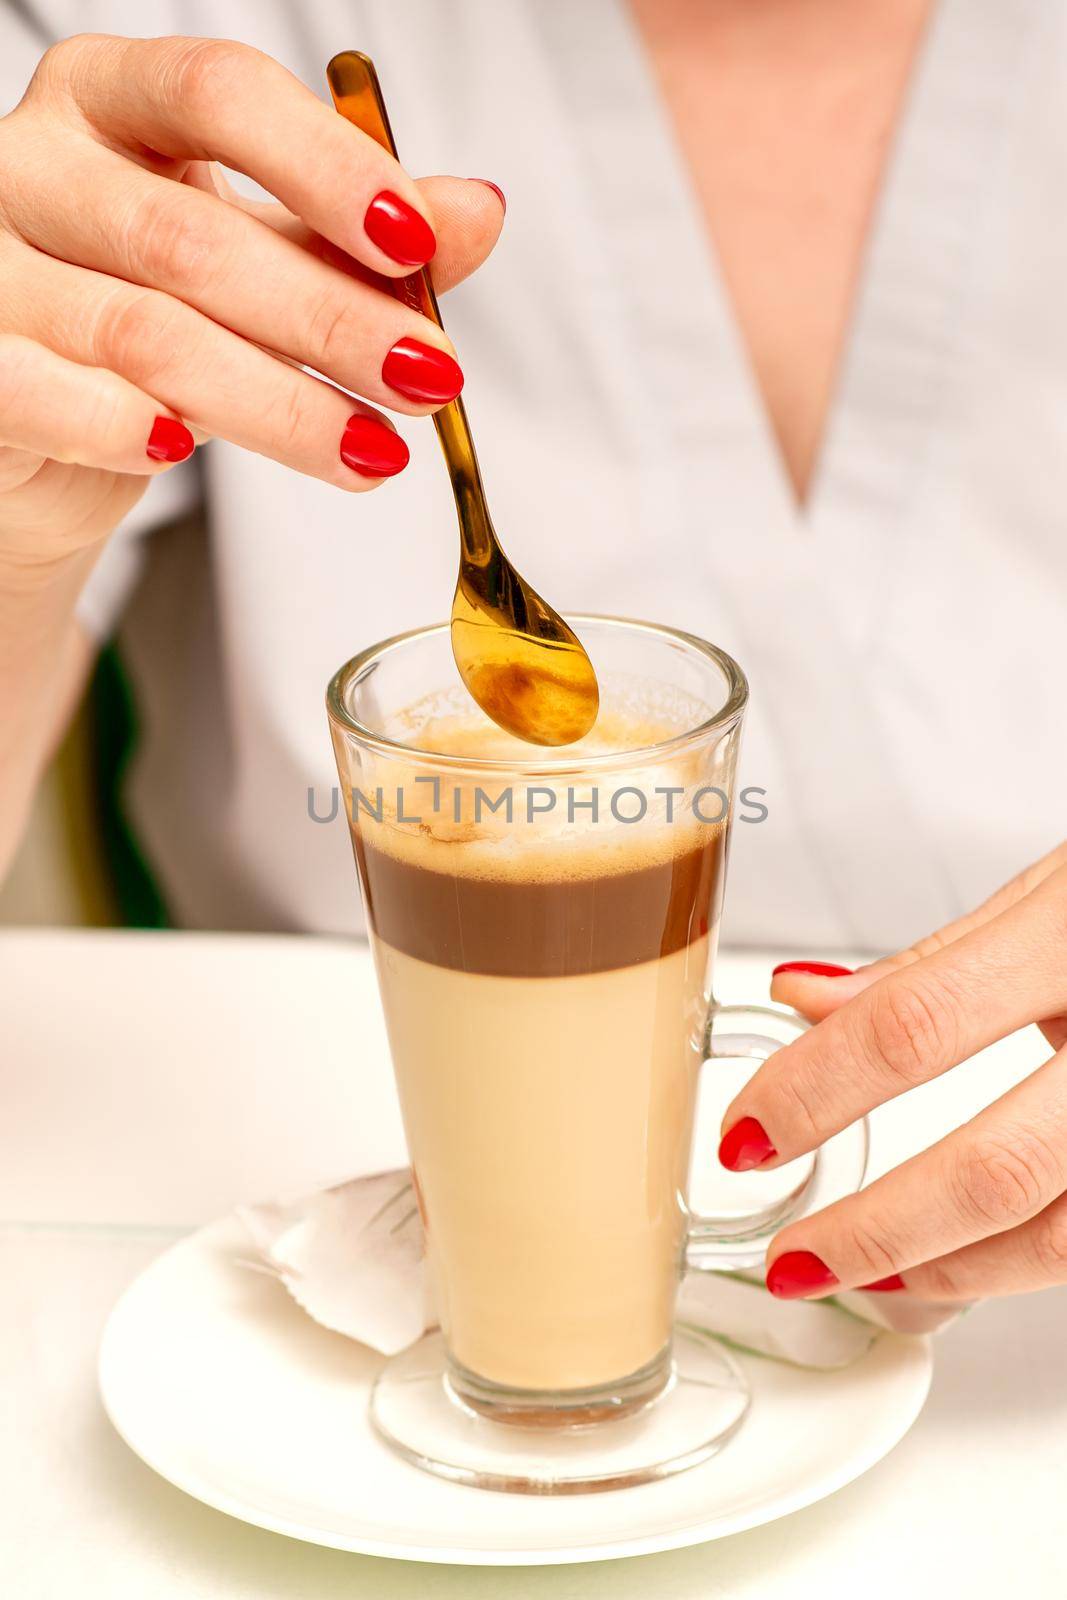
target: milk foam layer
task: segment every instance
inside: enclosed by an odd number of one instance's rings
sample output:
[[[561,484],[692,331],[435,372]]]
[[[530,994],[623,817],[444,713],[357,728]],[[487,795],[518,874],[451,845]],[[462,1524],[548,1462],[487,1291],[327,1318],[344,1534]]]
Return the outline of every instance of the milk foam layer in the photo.
[[[531,747],[481,718],[459,713],[425,719],[409,732],[428,755],[368,757],[358,795],[352,794],[353,821],[370,845],[416,867],[452,875],[508,881],[570,881],[642,870],[703,846],[724,828],[732,778],[721,747],[662,751],[655,748],[678,736],[677,724],[607,712],[588,736],[568,750],[565,769],[555,760],[547,771],[530,772]],[[515,770],[469,770],[434,763],[438,755],[515,764]],[[583,762],[602,756],[621,758],[605,767],[586,767]]]
[[[461,712],[429,717],[423,724],[417,741],[420,748],[436,754],[464,757],[479,761],[510,762],[523,766],[537,760],[539,750],[482,717]],[[680,728],[665,721],[608,710],[600,714],[592,730],[580,740],[562,750],[543,751],[547,763],[573,760],[577,765],[591,758],[649,750],[677,736]]]

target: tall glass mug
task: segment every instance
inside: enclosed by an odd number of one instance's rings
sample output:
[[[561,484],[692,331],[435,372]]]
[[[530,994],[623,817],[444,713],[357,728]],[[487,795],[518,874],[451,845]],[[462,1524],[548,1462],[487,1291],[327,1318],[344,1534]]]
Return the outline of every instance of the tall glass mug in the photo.
[[[536,1492],[599,1488],[663,1476],[705,1459],[736,1429],[748,1402],[738,1367],[712,1336],[674,1326],[675,1302],[683,1271],[754,1267],[780,1224],[859,1186],[864,1136],[852,1132],[775,1174],[718,1174],[713,1145],[699,1151],[704,1215],[695,1215],[686,1196],[698,1088],[722,1109],[755,1065],[804,1028],[791,1012],[714,1005],[711,986],[747,684],[739,667],[716,647],[670,629],[609,618],[571,618],[596,666],[603,704],[595,729],[579,743],[556,751],[524,745],[486,721],[457,678],[444,625],[395,638],[355,656],[330,682],[327,707],[369,924],[440,1327],[385,1367],[371,1399],[376,1428],[411,1460],[460,1482]]]

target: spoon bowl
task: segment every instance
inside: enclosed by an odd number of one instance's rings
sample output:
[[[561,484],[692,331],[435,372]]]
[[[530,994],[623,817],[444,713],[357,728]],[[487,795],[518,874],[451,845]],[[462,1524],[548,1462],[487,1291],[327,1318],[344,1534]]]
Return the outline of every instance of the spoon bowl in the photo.
[[[468,691],[494,722],[526,741],[551,746],[573,743],[589,731],[596,719],[599,703],[598,683],[590,660],[574,632],[523,579],[501,554],[501,561],[490,579],[484,571],[462,561],[451,613],[452,651]]]

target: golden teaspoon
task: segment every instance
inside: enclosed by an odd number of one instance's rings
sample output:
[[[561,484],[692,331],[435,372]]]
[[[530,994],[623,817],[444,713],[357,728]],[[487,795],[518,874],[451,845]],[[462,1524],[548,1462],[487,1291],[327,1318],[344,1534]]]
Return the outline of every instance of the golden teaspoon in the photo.
[[[491,521],[469,424],[461,398],[443,406],[433,418],[451,479],[460,527],[460,566],[451,615],[451,642],[457,667],[472,697],[492,720],[524,741],[545,745],[563,745],[579,739],[593,726],[599,707],[598,685],[591,661],[571,628],[525,581],[504,554]],[[396,150],[374,64],[365,54],[350,50],[333,57],[326,71],[336,110],[395,156]],[[423,269],[395,283],[395,291],[408,305],[444,327],[427,271]]]

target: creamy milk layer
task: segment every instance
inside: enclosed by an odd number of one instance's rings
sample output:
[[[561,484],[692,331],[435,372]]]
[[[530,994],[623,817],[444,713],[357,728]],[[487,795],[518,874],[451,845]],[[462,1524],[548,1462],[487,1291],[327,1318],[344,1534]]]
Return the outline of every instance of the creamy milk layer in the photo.
[[[585,976],[538,979],[474,975],[422,962],[378,942],[376,958],[409,1150],[420,1192],[437,1307],[448,1346],[459,1363],[485,1380],[523,1390],[570,1390],[617,1382],[655,1360],[669,1342],[683,1246],[685,1194],[696,1078],[701,1058],[708,940],[704,938],[662,959]]]

